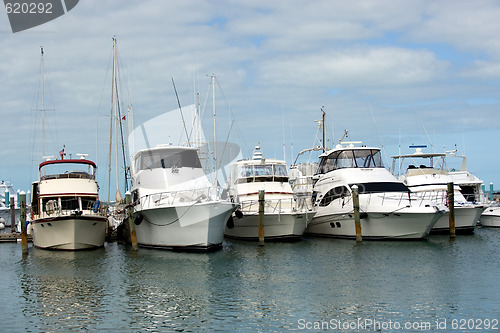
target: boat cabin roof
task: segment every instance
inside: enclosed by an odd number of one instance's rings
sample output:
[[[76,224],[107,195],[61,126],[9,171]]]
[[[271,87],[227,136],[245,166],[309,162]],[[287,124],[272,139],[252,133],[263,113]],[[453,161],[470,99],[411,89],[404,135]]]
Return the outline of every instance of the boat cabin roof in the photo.
[[[39,166],[39,170],[48,165],[61,164],[84,164],[92,166],[93,168],[97,168],[96,164],[92,161],[84,159],[68,159],[64,160],[51,160],[42,162]]]
[[[403,158],[429,158],[440,157],[444,157],[447,155],[443,153],[414,153],[413,154],[399,155],[395,155],[390,157],[394,159]]]
[[[352,146],[343,146],[337,145],[337,147],[321,154],[319,157],[325,157],[330,155],[334,153],[339,151],[352,150],[375,150],[380,151],[380,149],[375,147],[368,147],[364,146],[360,147]]]

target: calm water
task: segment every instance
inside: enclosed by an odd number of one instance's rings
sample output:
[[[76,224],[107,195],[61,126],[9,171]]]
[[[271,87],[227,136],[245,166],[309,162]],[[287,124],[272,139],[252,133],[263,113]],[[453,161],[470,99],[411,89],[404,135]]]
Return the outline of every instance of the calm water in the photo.
[[[36,249],[30,244],[29,254],[23,257],[20,244],[0,244],[1,281],[0,332],[155,332],[244,331],[248,332],[317,331],[323,330],[353,332],[434,331],[450,332],[471,331],[467,326],[489,331],[499,331],[500,309],[500,229],[478,229],[474,236],[459,236],[451,243],[447,236],[433,236],[423,242],[365,242],[359,245],[349,240],[309,238],[297,243],[268,243],[263,248],[254,243],[226,241],[223,250],[211,254],[178,253],[140,248],[136,254],[129,247],[119,243],[107,244],[105,248],[88,252],[59,252]]]

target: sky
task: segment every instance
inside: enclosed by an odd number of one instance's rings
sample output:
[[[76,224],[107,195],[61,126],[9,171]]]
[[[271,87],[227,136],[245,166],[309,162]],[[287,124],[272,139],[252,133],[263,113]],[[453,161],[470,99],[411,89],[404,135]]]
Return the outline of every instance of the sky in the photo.
[[[64,146],[66,154],[87,153],[99,166],[99,180],[102,193],[107,191],[107,175],[111,81],[112,37],[116,36],[122,86],[120,97],[125,110],[133,110],[133,115],[126,118],[127,126],[134,127],[169,110],[195,103],[197,92],[207,120],[212,113],[211,75],[216,76],[217,141],[229,140],[241,146],[243,157],[251,157],[252,149],[260,143],[264,157],[286,159],[290,166],[300,151],[320,144],[317,120],[321,119],[322,109],[326,112],[327,147],[333,148],[347,129],[347,139],[382,148],[386,166],[391,167],[390,156],[410,152],[409,144],[426,144],[436,152],[455,149],[467,156],[468,170],[488,184],[493,181],[497,190],[500,186],[499,157],[500,127],[500,2],[455,0],[440,1],[398,0],[337,1],[333,0],[219,0],[215,1],[199,0],[167,1],[83,0],[65,14],[47,23],[13,34],[6,12],[0,13],[0,110],[4,146],[0,151],[0,179],[10,181],[15,188],[27,191],[37,176],[37,165],[41,157],[41,46],[44,50],[44,127],[47,155],[56,155]],[[302,154],[298,162],[316,162],[317,155]],[[179,98],[174,93],[173,79]]]

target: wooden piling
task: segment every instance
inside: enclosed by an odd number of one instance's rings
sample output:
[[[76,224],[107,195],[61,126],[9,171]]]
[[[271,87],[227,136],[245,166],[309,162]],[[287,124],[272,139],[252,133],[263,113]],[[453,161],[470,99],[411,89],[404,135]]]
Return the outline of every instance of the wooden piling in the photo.
[[[259,206],[258,227],[259,245],[262,246],[264,245],[264,226],[263,222],[264,218],[265,192],[264,190],[259,190],[259,200],[258,198]]]
[[[19,197],[20,216],[21,232],[22,253],[24,254],[28,253],[28,239],[27,234],[26,215],[27,211],[26,206],[26,196],[25,192],[20,192]]]
[[[453,182],[449,182],[448,184],[447,182],[448,201],[449,215],[449,220],[450,238],[455,238],[456,235],[455,230],[455,220],[454,199],[454,184]]]
[[[137,236],[136,235],[134,217],[134,206],[132,202],[132,196],[130,192],[126,192],[125,196],[126,202],[127,215],[129,223],[130,231],[130,238],[133,250],[136,251],[138,250]]]
[[[360,216],[359,197],[358,187],[357,185],[353,185],[351,189],[352,189],[353,204],[354,214],[355,225],[356,239],[357,243],[362,241],[362,237],[360,220]]]
[[[15,200],[13,196],[10,196],[10,218],[11,228],[11,232],[14,233],[18,230],[16,230],[15,213]],[[5,193],[8,194],[8,192]]]

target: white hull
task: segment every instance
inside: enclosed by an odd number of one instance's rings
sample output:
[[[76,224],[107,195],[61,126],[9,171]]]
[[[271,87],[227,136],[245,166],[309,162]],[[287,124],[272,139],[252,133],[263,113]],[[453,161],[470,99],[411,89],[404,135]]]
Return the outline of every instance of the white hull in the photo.
[[[480,217],[480,224],[484,227],[500,227],[500,207],[488,207],[482,214]]]
[[[104,217],[89,216],[75,217],[66,216],[43,219],[39,219],[32,222],[32,228],[33,242],[34,246],[38,248],[58,250],[77,250],[97,248],[104,246],[107,221]]]
[[[475,228],[480,217],[484,209],[484,206],[476,206],[466,207],[456,206],[454,210],[455,214],[455,227],[456,233],[469,234],[474,232]],[[449,233],[449,212],[448,212],[442,216],[434,226],[431,231],[431,233]]]
[[[205,250],[216,249],[221,247],[224,235],[224,226],[234,210],[236,209],[237,205],[233,203],[222,201],[212,201],[214,202],[192,203],[182,205],[163,207],[159,207],[141,210],[136,209],[136,214],[144,216],[142,222],[135,226],[138,244],[145,247],[153,247],[174,249],[195,250]]]
[[[300,240],[308,223],[314,215],[314,213],[299,213],[283,214],[266,213],[263,218],[264,236],[265,240]],[[233,228],[229,222],[225,229],[224,235],[229,238],[243,239],[248,240],[258,240],[259,236],[258,231],[259,221],[258,223],[259,213],[245,213],[242,218],[233,217]]]
[[[426,237],[436,222],[443,215],[430,207],[428,213],[422,213],[413,212],[408,208],[404,208],[395,213],[389,211],[369,212],[361,215],[361,234],[363,238],[370,239],[421,239]],[[351,212],[341,212],[329,214],[322,214],[319,210],[315,217],[307,227],[305,234],[319,236],[346,238],[356,238],[356,230],[354,220],[354,214]]]

